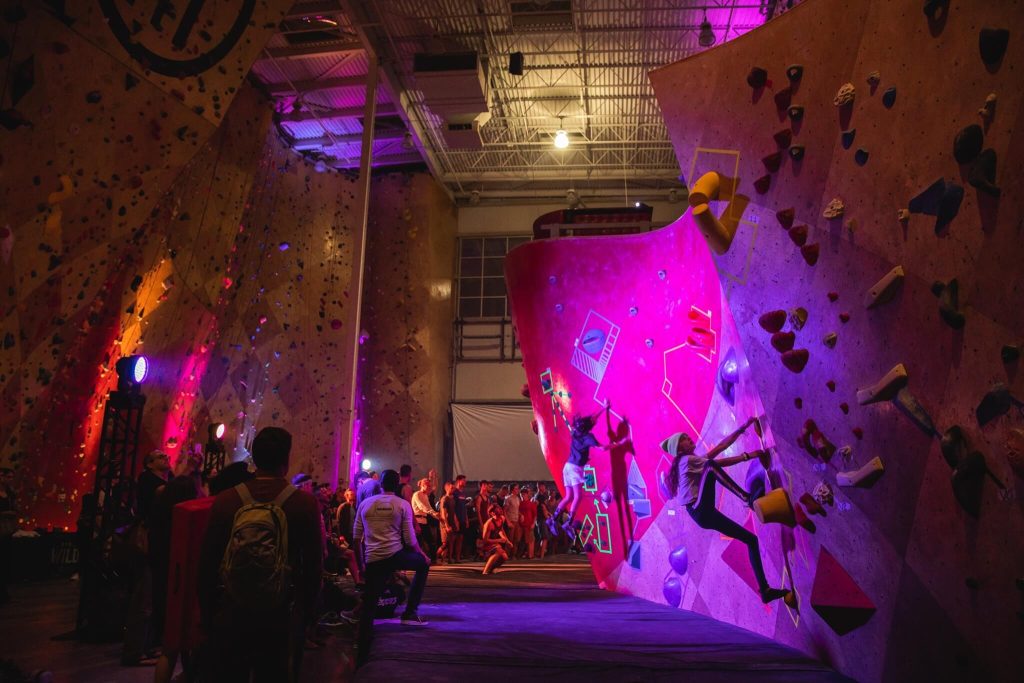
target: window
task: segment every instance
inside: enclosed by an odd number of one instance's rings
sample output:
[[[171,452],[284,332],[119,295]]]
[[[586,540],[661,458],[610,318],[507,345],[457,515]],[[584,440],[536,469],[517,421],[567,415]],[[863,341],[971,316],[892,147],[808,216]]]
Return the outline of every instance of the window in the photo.
[[[504,257],[512,249],[530,240],[530,236],[503,236],[499,237],[475,237],[459,238],[459,251],[458,292],[459,298],[458,317],[462,319],[473,318],[504,318],[509,316],[503,269]]]

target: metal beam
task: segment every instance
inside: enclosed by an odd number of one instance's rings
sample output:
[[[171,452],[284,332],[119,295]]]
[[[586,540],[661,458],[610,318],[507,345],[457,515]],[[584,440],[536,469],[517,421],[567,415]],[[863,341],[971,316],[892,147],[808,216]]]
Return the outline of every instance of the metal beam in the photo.
[[[266,84],[269,94],[274,97],[292,96],[298,94],[345,87],[362,87],[366,85],[366,79],[365,75],[296,81],[292,83],[272,83]]]
[[[338,119],[354,119],[363,117],[364,111],[363,105],[345,108],[329,109],[319,109],[315,111],[298,111],[278,115],[281,122],[303,122],[313,120]],[[378,104],[376,114],[378,118],[395,114],[397,110],[393,104]]]
[[[301,45],[295,45],[272,47],[266,48],[266,52],[273,58],[298,58],[311,56],[322,57],[363,50],[361,42],[345,39]]]
[[[323,16],[337,14],[344,14],[336,0],[319,0],[311,2],[300,2],[295,4],[285,15],[285,19],[300,19],[309,16]]]
[[[291,146],[295,149],[300,151],[331,146],[338,144],[355,143],[359,143],[363,141],[364,133],[356,133],[354,134],[348,134],[318,137],[316,138],[299,138],[294,140]],[[385,130],[377,133],[373,136],[375,141],[386,140],[403,139],[407,131],[399,130]]]
[[[420,163],[424,163],[421,156],[416,151],[410,151],[407,153],[376,156],[373,159],[373,164],[375,168],[391,165],[402,165]],[[354,162],[347,162],[340,160],[336,162],[327,162],[330,167],[341,170],[358,168],[358,164]]]

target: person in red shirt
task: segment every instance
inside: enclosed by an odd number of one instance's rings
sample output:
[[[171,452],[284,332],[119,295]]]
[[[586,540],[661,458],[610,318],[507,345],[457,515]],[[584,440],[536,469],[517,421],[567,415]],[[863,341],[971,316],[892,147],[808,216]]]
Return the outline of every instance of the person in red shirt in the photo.
[[[202,624],[212,651],[210,680],[225,681],[249,681],[251,673],[255,682],[297,680],[305,627],[313,622],[323,572],[324,540],[319,504],[311,493],[294,489],[285,478],[290,463],[291,434],[280,427],[266,427],[257,434],[252,445],[252,458],[257,468],[254,478],[243,484],[251,498],[259,502],[275,501],[288,487],[292,490],[280,505],[286,517],[290,580],[289,599],[281,606],[262,611],[259,605],[236,604],[220,586],[220,567],[232,532],[235,514],[244,504],[236,487],[224,491],[215,498],[201,553],[198,574],[198,591]]]
[[[521,491],[522,499],[519,505],[519,525],[522,530],[521,537],[525,544],[525,556],[529,559],[533,559],[535,547],[535,526],[537,519],[537,504],[532,497],[532,491],[529,486],[524,486]]]

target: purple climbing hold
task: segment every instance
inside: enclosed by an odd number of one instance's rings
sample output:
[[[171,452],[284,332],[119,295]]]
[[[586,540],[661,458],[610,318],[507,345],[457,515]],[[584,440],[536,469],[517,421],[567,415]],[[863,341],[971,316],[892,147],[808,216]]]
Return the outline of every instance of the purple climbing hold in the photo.
[[[287,242],[281,242],[278,247],[281,252],[286,251],[290,248],[290,244]]]
[[[673,576],[665,580],[663,586],[663,596],[669,606],[674,608],[680,605],[682,598],[682,583],[677,577]]]
[[[685,574],[688,568],[688,553],[685,546],[681,546],[669,554],[669,562],[673,570],[677,573],[681,575]]]

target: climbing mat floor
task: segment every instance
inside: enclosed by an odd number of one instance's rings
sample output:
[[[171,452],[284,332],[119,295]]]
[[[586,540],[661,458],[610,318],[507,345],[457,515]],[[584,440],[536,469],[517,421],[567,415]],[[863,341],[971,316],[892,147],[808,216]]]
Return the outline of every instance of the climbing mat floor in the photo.
[[[825,665],[797,651],[749,631],[700,615],[597,588],[586,558],[558,554],[549,561],[510,563],[491,576],[481,576],[479,562],[432,568],[420,615],[430,622],[427,626],[407,626],[393,620],[378,623],[368,663],[356,673],[359,683],[382,683],[403,680],[550,681],[617,681],[760,682],[851,681]]]

